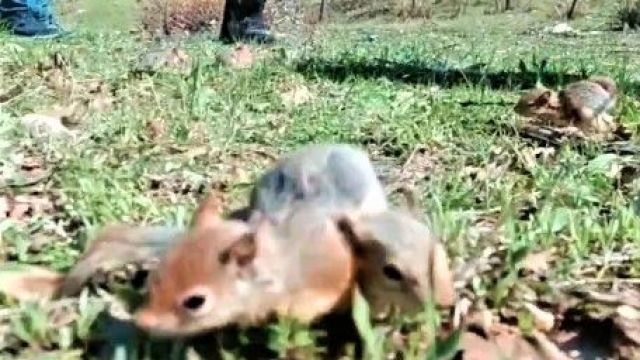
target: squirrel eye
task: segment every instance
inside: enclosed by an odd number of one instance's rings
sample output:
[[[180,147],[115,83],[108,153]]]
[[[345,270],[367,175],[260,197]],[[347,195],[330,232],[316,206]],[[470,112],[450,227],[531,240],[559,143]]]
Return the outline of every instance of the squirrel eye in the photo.
[[[186,297],[182,302],[182,307],[190,311],[197,311],[202,308],[206,301],[206,297],[202,295],[193,295]]]
[[[402,273],[396,266],[391,264],[388,264],[384,266],[382,270],[384,275],[391,280],[396,281],[401,281],[405,278],[404,277]]]

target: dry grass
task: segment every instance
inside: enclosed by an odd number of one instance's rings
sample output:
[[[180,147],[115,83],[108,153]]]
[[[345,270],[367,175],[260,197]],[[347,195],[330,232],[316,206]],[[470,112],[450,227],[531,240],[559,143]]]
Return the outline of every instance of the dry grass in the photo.
[[[154,32],[161,32],[165,34],[170,34],[184,32],[217,31],[222,20],[224,8],[224,0],[143,0],[143,25],[146,30]]]

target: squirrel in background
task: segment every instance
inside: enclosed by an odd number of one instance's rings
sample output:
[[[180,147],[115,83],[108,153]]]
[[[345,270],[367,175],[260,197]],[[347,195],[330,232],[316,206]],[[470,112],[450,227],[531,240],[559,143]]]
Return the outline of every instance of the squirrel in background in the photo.
[[[564,89],[556,92],[539,84],[533,89],[521,96],[514,109],[517,114],[527,117],[537,119],[549,125],[561,127],[574,126],[586,133],[607,133],[615,130],[616,126],[613,117],[610,113],[616,105],[618,91],[614,80],[605,76],[594,76],[587,79],[568,84]]]

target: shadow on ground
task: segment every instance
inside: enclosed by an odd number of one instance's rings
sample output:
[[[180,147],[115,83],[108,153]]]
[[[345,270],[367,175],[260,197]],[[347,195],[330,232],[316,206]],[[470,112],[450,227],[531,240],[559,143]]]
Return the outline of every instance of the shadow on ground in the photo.
[[[326,78],[336,81],[343,81],[350,77],[369,78],[378,78],[383,77],[393,81],[415,84],[435,84],[444,88],[464,85],[473,86],[482,86],[494,89],[514,90],[531,88],[535,86],[538,76],[538,71],[488,71],[485,64],[476,64],[463,68],[446,67],[440,64],[426,63],[421,61],[403,62],[392,61],[384,59],[348,60],[343,59],[333,60],[311,58],[300,61],[296,66],[296,70],[307,77],[319,77]],[[551,87],[559,87],[571,82],[583,79],[592,74],[585,73],[575,74],[570,73],[545,71],[540,76],[542,83]],[[635,95],[640,94],[640,83],[626,83],[619,84],[622,90],[629,95]]]

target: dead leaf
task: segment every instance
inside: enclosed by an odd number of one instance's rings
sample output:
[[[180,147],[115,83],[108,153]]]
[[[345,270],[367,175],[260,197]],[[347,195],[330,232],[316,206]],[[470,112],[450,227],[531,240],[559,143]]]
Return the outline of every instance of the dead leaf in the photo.
[[[614,323],[622,332],[628,339],[635,343],[636,346],[640,346],[640,310],[630,306],[626,305],[622,305],[616,309],[617,316],[614,319]]]
[[[20,120],[22,124],[34,138],[42,140],[43,139],[73,139],[76,137],[76,133],[66,127],[62,123],[61,118],[40,114],[33,113],[23,116]]]
[[[76,87],[76,85],[72,77],[68,73],[63,70],[58,68],[54,68],[47,72],[44,76],[45,83],[48,88],[54,91],[57,96],[62,99],[70,99]]]
[[[47,196],[27,195],[20,195],[18,196],[5,198],[8,210],[7,209],[8,218],[18,221],[24,221],[35,216],[38,216],[51,211],[54,207],[51,201]]]
[[[301,105],[310,101],[314,98],[312,94],[307,87],[303,85],[298,85],[289,90],[280,94],[281,99],[283,104],[286,108],[292,108]]]
[[[10,214],[10,210],[9,199],[5,196],[0,196],[0,220],[3,220],[9,218]]]
[[[247,69],[253,65],[254,61],[254,56],[252,52],[250,47],[244,44],[241,44],[228,53],[220,53],[217,57],[220,62],[226,66],[236,70]]]
[[[29,203],[25,203],[15,202],[14,203],[9,212],[9,218],[15,220],[21,220],[28,216],[27,215],[30,209]]]
[[[554,360],[570,360],[571,358],[566,354],[562,352],[556,344],[549,340],[546,336],[539,332],[534,330],[532,334],[533,339],[537,342],[537,347],[540,351],[547,359]]]
[[[146,124],[146,128],[149,135],[150,139],[155,140],[162,138],[166,134],[166,130],[165,125],[163,120],[158,118],[154,118],[156,119],[149,120]]]
[[[25,265],[9,264],[0,269],[0,292],[10,297],[20,301],[49,300],[53,297],[62,283],[63,276],[59,273],[40,267]]]
[[[166,62],[168,66],[174,67],[178,67],[186,65],[188,62],[189,58],[186,52],[183,50],[179,48],[173,48],[170,53],[168,57]]]
[[[543,332],[547,333],[554,328],[555,320],[554,315],[551,313],[543,310],[531,303],[524,303],[523,305],[526,310],[532,315],[534,322],[535,328]]]
[[[8,90],[4,92],[0,93],[0,104],[4,104],[4,103],[8,102],[19,95],[23,92],[23,88],[20,84],[14,86]]]
[[[550,264],[553,258],[555,252],[554,248],[540,252],[530,253],[523,259],[521,264],[524,271],[527,275],[530,274],[538,276],[546,276],[550,271]]]
[[[467,360],[499,360],[503,359],[522,360],[541,360],[546,358],[540,352],[517,332],[505,326],[500,326],[501,330],[495,331],[486,338],[472,332],[466,332],[462,335],[461,346],[463,353],[460,359]]]

